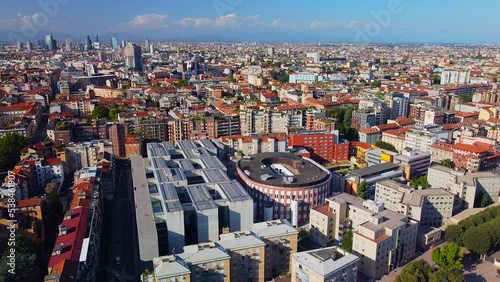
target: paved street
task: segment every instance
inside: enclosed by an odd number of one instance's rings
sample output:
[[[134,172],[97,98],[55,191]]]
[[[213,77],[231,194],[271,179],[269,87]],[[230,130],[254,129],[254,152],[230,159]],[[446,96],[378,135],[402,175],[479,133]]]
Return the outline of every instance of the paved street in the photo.
[[[108,243],[108,247],[109,255],[108,259],[109,263],[108,273],[109,281],[117,281],[121,282],[130,281],[139,281],[138,264],[138,246],[135,219],[130,166],[129,160],[116,160],[116,175],[115,196],[108,210],[111,214],[110,221],[106,224],[110,224],[110,235]],[[121,259],[119,265],[116,260],[117,256]]]

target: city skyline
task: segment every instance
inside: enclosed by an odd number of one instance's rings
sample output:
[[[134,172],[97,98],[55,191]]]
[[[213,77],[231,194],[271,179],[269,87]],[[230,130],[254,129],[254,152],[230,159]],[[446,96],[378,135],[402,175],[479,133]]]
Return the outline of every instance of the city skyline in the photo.
[[[88,34],[100,34],[103,41],[114,37],[127,40],[140,40],[147,37],[153,40],[188,41],[256,41],[275,42],[279,41],[298,42],[392,43],[499,43],[500,32],[491,25],[490,21],[496,8],[500,8],[500,3],[487,2],[491,8],[485,9],[483,4],[472,6],[468,3],[446,0],[436,3],[428,0],[420,1],[399,0],[346,2],[316,1],[312,3],[295,1],[291,3],[234,0],[190,1],[188,5],[180,3],[173,4],[163,3],[141,3],[140,7],[128,8],[135,5],[131,0],[122,1],[116,8],[108,3],[98,3],[94,0],[84,2],[53,0],[56,5],[46,6],[39,4],[20,8],[13,0],[6,0],[5,7],[0,13],[0,40],[19,41],[14,39],[25,38],[29,40],[35,40],[51,33],[62,42],[66,37],[76,41],[83,41],[83,37]]]

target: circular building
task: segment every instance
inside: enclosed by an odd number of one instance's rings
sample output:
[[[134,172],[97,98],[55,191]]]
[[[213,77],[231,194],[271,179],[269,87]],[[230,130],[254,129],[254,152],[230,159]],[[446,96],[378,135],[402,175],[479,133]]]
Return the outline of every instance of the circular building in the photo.
[[[245,157],[237,163],[237,172],[239,179],[245,186],[247,190],[254,200],[255,206],[254,214],[257,221],[264,221],[276,219],[287,219],[291,221],[293,225],[298,226],[309,222],[309,208],[323,204],[331,192],[331,175],[329,171],[310,159],[306,158],[290,153],[263,153]]]

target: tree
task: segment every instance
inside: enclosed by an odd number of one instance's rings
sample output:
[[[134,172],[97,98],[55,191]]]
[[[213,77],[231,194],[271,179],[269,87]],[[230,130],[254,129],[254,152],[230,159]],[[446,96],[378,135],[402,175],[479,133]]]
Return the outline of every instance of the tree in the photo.
[[[443,159],[445,160],[441,160],[439,164],[442,166],[450,168],[454,168],[454,166],[455,166],[453,161],[449,159]]]
[[[375,146],[381,149],[384,149],[389,151],[396,152],[397,154],[398,150],[394,147],[395,146],[391,144],[383,141],[380,141],[376,143]]]
[[[27,139],[23,136],[17,133],[11,133],[9,132],[4,135],[4,137],[0,138],[0,167],[1,171],[11,170],[20,160],[20,151],[29,144],[28,143]]]
[[[381,87],[381,82],[379,81],[374,81],[369,85],[374,88],[378,88]]]
[[[0,262],[0,282],[29,281],[40,281],[41,277],[41,271],[38,264],[40,248],[32,241],[22,236],[17,236],[15,240],[15,245],[8,248],[2,255]],[[15,248],[15,274],[7,272],[12,268],[8,265],[10,261],[8,257],[11,248]]]
[[[188,81],[186,80],[179,80],[179,81],[175,83],[175,86],[179,88],[183,87],[188,86]]]
[[[430,185],[427,180],[427,175],[423,175],[418,178],[414,179],[410,179],[410,184],[415,187],[422,187],[423,189],[430,188]]]
[[[340,247],[345,250],[349,252],[352,252],[353,238],[353,232],[352,230],[348,230],[346,233],[345,232],[341,238]]]
[[[353,109],[351,108],[347,108],[344,114],[343,120],[343,124],[345,129],[350,129],[351,127],[352,117]]]
[[[276,79],[282,83],[286,83],[289,82],[289,74],[285,73],[286,74],[280,75]]]
[[[420,78],[417,77],[413,79],[413,83],[416,84],[421,84],[421,82],[422,82]]]
[[[470,95],[464,94],[460,94],[459,97],[463,99],[464,103],[467,103],[472,102],[472,96]]]
[[[491,248],[492,244],[490,236],[485,232],[481,232],[480,228],[471,228],[464,232],[463,240],[465,247],[470,251],[482,255],[486,255],[489,249]]]
[[[298,230],[299,234],[298,232],[298,237],[299,239],[303,239],[309,236],[309,233],[303,228],[299,228]]]
[[[109,118],[109,113],[110,111],[107,107],[103,106],[99,106],[101,105],[97,106],[96,106],[92,112],[92,117],[96,119],[105,119]]]
[[[429,278],[429,282],[464,282],[466,281],[460,270],[459,270],[452,268],[441,267],[436,271],[431,274]]]
[[[425,282],[429,281],[431,274],[434,270],[431,266],[427,261],[421,259],[421,260],[417,261],[413,261],[407,264],[404,268],[400,275],[396,278],[395,282]]]
[[[462,260],[464,255],[460,247],[455,243],[449,243],[443,246],[433,249],[432,254],[432,259],[435,263],[441,267],[451,268],[459,270],[463,268]]]
[[[358,193],[358,197],[364,200],[365,200],[369,199],[370,195],[370,192],[368,183],[365,181],[364,181],[360,183]]]
[[[460,226],[456,225],[451,225],[447,227],[445,231],[445,240],[448,242],[453,242],[459,245],[463,245],[463,230]]]
[[[488,206],[492,203],[491,202],[487,194],[483,193],[485,194],[482,195],[481,202],[480,206],[483,208]]]

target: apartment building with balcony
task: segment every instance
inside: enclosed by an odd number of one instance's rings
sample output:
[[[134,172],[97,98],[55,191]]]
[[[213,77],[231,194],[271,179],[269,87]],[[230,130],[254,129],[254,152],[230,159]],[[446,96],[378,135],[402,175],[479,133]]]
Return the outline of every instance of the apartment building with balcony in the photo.
[[[333,211],[334,215],[333,226],[334,237],[340,240],[341,236],[349,229],[354,230],[353,243],[353,254],[360,258],[359,271],[368,276],[375,279],[381,277],[396,268],[405,264],[405,262],[414,256],[416,246],[418,226],[418,222],[396,212],[385,209],[384,204],[380,202],[375,202],[371,200],[364,201],[357,197],[344,193],[326,199],[329,206]]]
[[[230,261],[231,257],[219,246],[212,242],[194,245],[188,245],[183,248],[184,252],[177,255],[178,258],[183,262],[185,266],[190,272],[190,282],[216,281],[231,282],[231,268]]]
[[[431,154],[427,153],[419,152],[420,151],[410,150],[407,149],[402,151],[402,153],[395,156],[393,162],[394,163],[399,165],[403,171],[403,175],[406,180],[414,179],[426,174],[431,162]]]
[[[266,244],[261,240],[256,237],[249,231],[242,231],[225,234],[220,234],[220,240],[216,243],[220,246],[231,256],[230,273],[230,281],[242,281],[265,282],[265,252]]]
[[[258,238],[266,243],[265,252],[265,264],[264,277],[275,277],[282,273],[287,273],[291,268],[291,254],[297,252],[298,232],[287,220],[275,220],[263,222],[253,224],[250,231]]]

